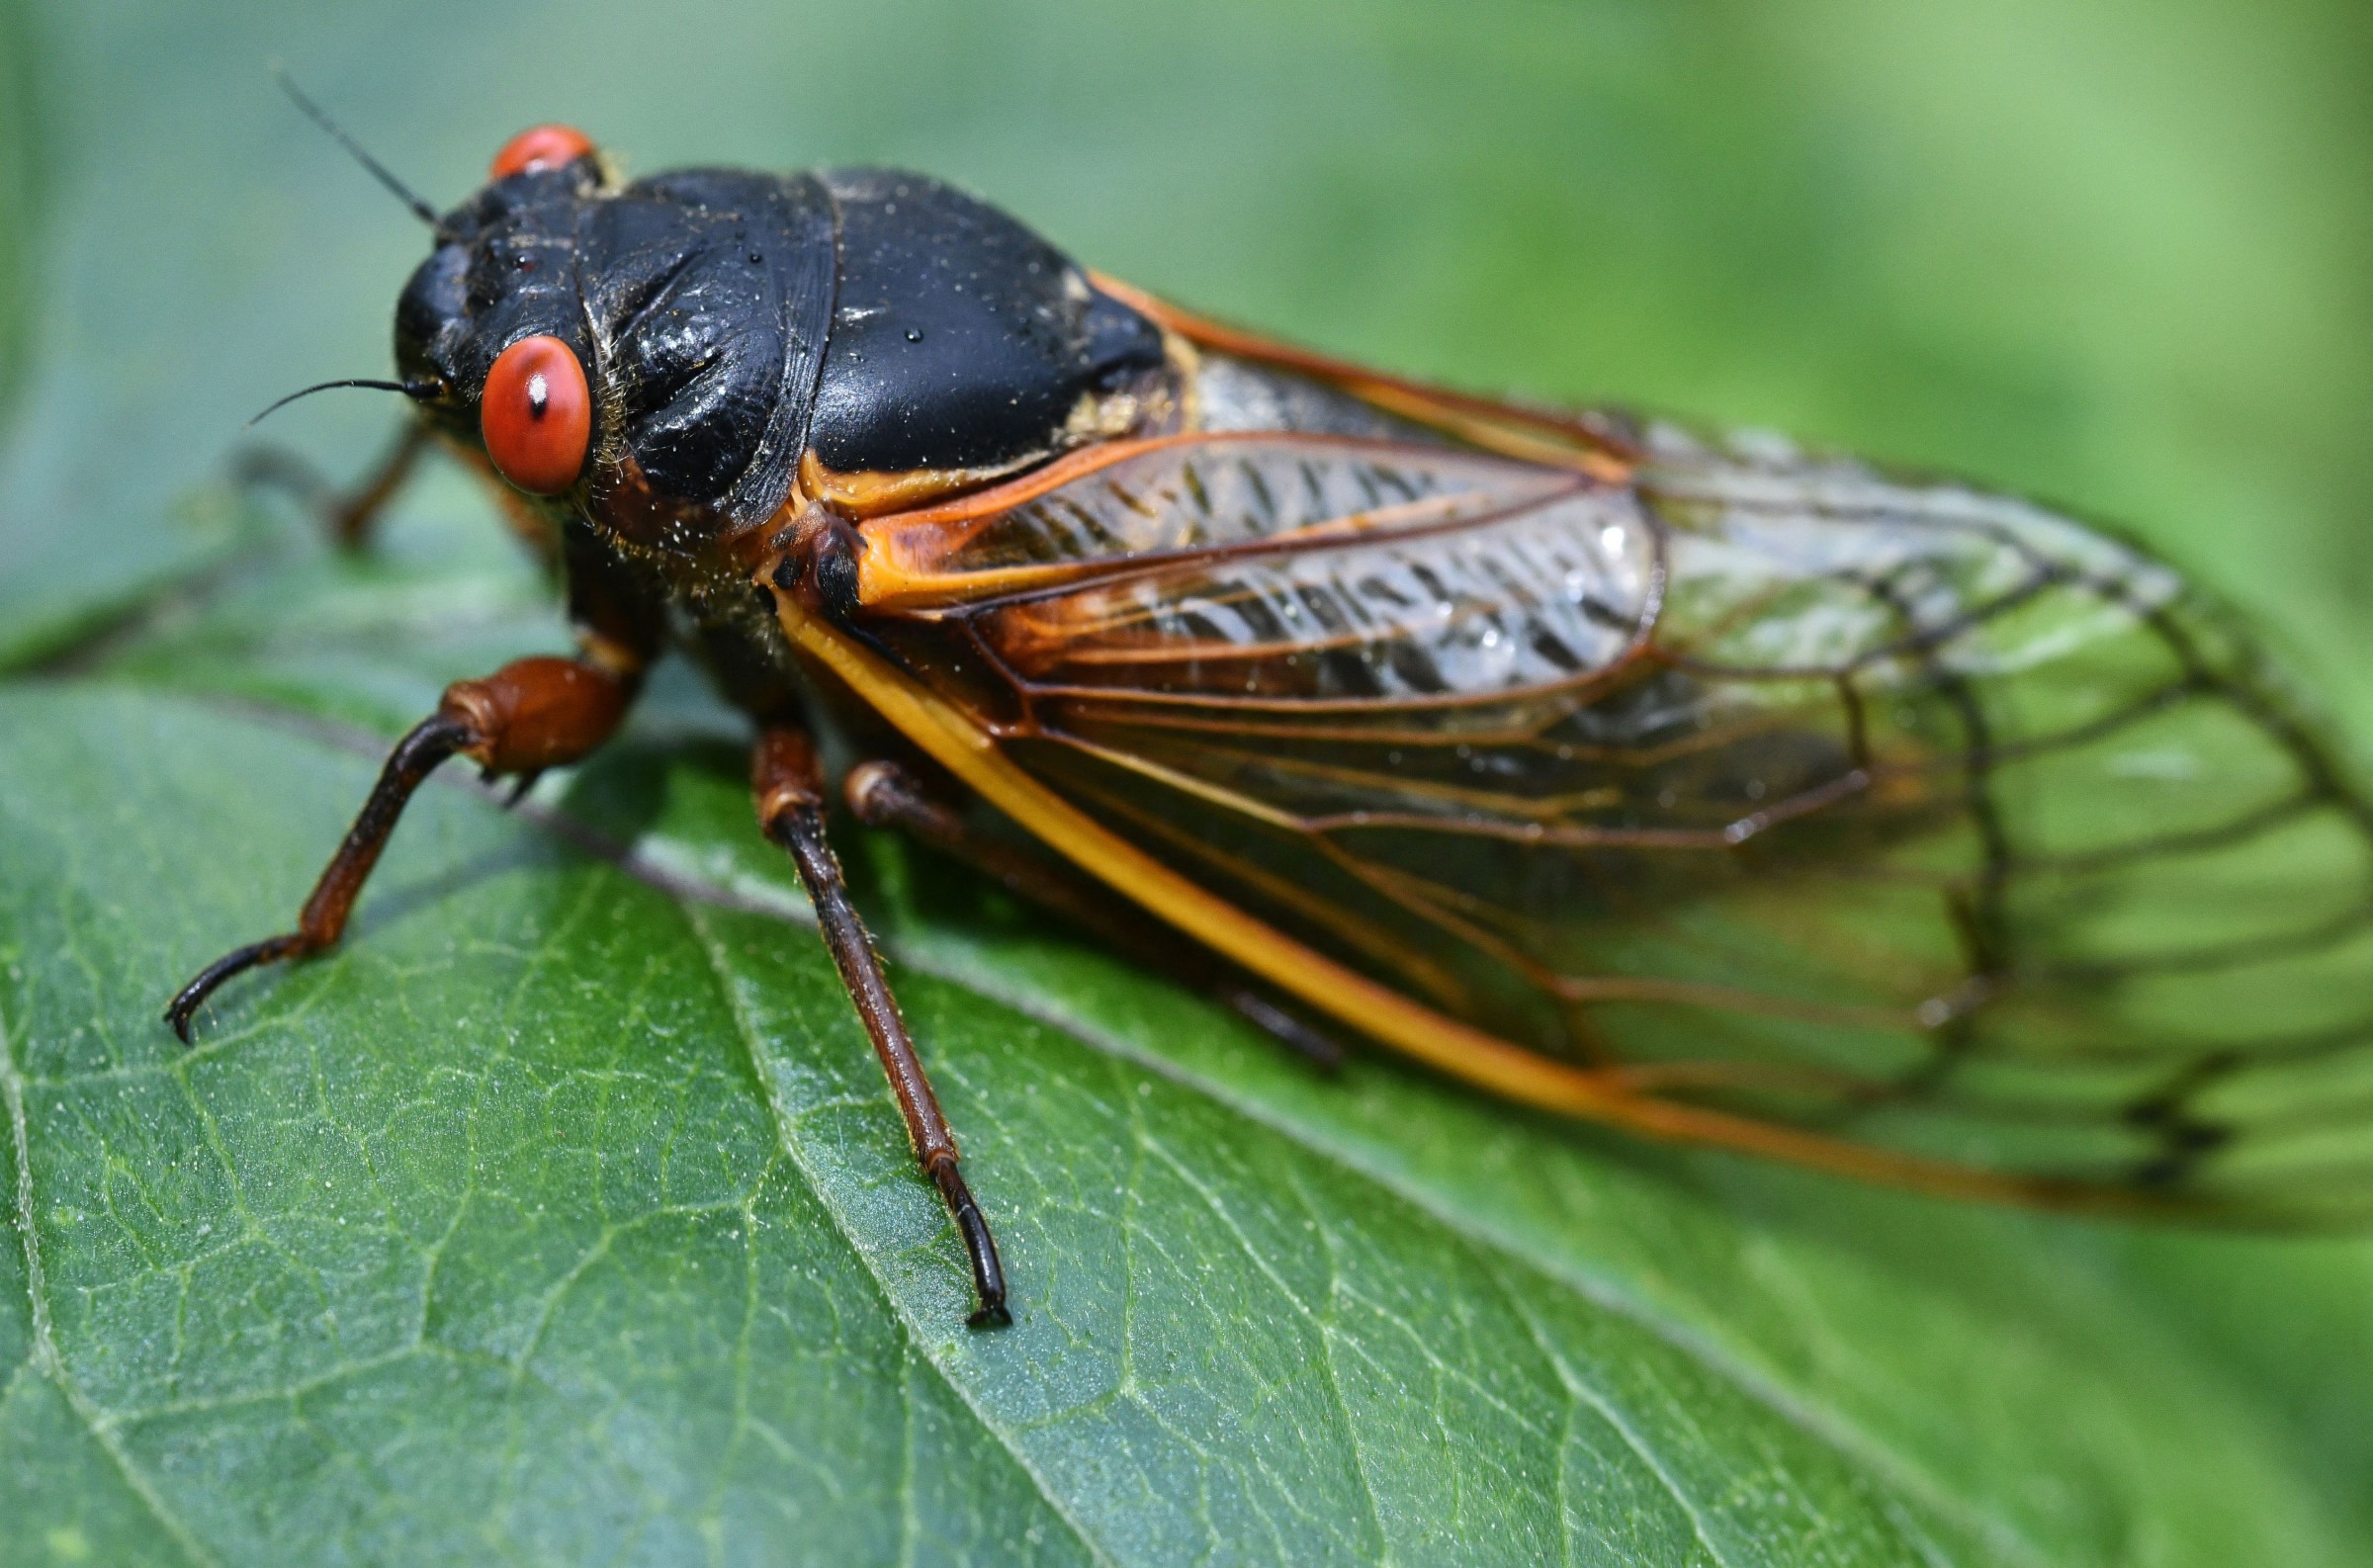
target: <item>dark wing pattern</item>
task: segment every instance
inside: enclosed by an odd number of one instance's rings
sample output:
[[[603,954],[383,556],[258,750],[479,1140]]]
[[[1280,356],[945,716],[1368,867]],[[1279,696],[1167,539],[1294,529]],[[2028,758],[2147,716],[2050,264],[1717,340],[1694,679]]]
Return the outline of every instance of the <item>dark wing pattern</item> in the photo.
[[[1429,1003],[1538,1051],[1605,1068],[1637,1091],[1971,1167],[2148,1192],[2243,1213],[2342,1216],[2363,1210],[2373,1169],[2373,810],[2247,639],[2176,574],[2138,550],[2031,504],[1837,461],[1714,447],[1654,430],[1626,477],[1535,465],[1458,449],[1278,434],[1187,437],[1085,454],[1024,494],[865,525],[891,613],[872,625],[912,667],[982,716],[1041,782],[1283,930]]]

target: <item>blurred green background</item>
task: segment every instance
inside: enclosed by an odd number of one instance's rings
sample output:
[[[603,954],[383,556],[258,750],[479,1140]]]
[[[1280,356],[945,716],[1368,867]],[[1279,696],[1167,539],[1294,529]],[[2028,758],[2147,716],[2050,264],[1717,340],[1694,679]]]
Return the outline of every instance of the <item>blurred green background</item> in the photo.
[[[309,380],[385,373],[391,302],[423,248],[419,227],[277,96],[263,68],[275,56],[397,171],[441,203],[469,191],[502,137],[537,119],[575,121],[642,172],[685,162],[906,162],[971,186],[1044,229],[1084,261],[1199,308],[1325,349],[1482,391],[1626,402],[1968,474],[2119,522],[2251,609],[2363,749],[2373,731],[2373,8],[2329,0],[1822,0],[1097,3],[636,4],[0,4],[0,664],[40,677],[86,667],[108,630],[291,548],[292,521],[228,504],[218,483],[249,412]],[[2054,1347],[2003,1386],[2031,1390],[2089,1360],[2069,1316],[2111,1326],[2136,1302],[2183,1358],[2169,1385],[2269,1415],[2268,1467],[2299,1479],[2320,1540],[2373,1535],[2373,1364],[2363,1247],[2282,1250],[1978,1217],[1924,1240],[1926,1213],[1831,1198],[1826,1190],[1749,1175],[1721,1181],[1704,1252],[1815,1278],[1830,1246],[1885,1277],[1866,1323],[1841,1309],[1860,1273],[1813,1309],[1779,1291],[1736,1313],[1743,1359],[1788,1363],[1789,1316],[1893,1334],[1907,1350],[1884,1374],[1818,1349],[1783,1370],[1866,1424],[1929,1364],[1986,1382],[1926,1307],[1967,1298],[2009,1369],[2026,1339]],[[451,644],[371,687],[367,637],[321,658],[331,695],[291,706],[384,727],[472,663]],[[1980,1522],[2084,1511],[2010,1459],[1970,1481],[1952,1468],[1964,1413],[1911,1402],[1941,1497],[1965,1487]],[[394,410],[362,393],[317,398],[275,418],[278,437],[346,473],[386,438]],[[1639,1266],[1625,1255],[1607,1274],[1664,1307],[1694,1287],[1714,1334],[1737,1300],[1720,1268]],[[447,479],[408,501],[389,544],[398,563],[453,547],[424,520],[481,508]],[[2103,1504],[2101,1562],[2207,1561]],[[492,620],[522,583],[487,522],[466,611]],[[2015,1260],[2036,1237],[2038,1274],[2074,1281],[2030,1325]],[[2054,1418],[2006,1394],[1994,1437]],[[1762,1191],[1795,1228],[1767,1250],[1755,1218]],[[2013,1528],[1994,1561],[2042,1562]],[[308,604],[275,656],[302,657]]]

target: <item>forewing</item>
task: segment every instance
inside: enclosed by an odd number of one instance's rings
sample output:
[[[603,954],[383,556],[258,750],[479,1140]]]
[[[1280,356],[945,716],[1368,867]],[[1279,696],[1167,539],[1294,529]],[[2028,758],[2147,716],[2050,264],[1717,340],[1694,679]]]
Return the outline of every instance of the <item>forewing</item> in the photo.
[[[1041,781],[1286,931],[1430,1003],[1541,1051],[1607,1067],[1637,1090],[1953,1162],[2266,1211],[2350,1211],[2373,1182],[2373,834],[2362,796],[2224,616],[2143,553],[2032,505],[1837,462],[1712,448],[1663,432],[1645,436],[1628,479],[1440,448],[1276,435],[1186,438],[1089,457],[1025,494],[867,525],[869,551],[900,598],[878,624],[886,643],[987,721]]]

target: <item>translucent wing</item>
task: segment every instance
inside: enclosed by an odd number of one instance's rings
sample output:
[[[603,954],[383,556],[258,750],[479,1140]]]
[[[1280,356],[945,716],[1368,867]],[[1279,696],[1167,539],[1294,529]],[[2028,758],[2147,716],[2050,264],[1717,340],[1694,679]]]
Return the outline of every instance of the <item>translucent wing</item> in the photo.
[[[1094,450],[991,495],[864,525],[868,628],[1057,793],[1295,938],[1504,1040],[1600,1069],[1635,1092],[1948,1162],[2254,1213],[2352,1214],[2373,1182],[2373,811],[2245,639],[2170,570],[2133,548],[2029,504],[1834,461],[1711,448],[1654,431],[1620,463],[1535,464],[1454,447],[1277,434],[1201,435]]]

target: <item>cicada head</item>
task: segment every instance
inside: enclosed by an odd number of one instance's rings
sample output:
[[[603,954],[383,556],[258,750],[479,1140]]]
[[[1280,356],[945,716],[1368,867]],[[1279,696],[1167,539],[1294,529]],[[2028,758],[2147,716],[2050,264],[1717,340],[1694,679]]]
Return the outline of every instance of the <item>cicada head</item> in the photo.
[[[496,158],[489,183],[440,221],[437,245],[397,301],[395,349],[402,378],[443,388],[429,412],[454,439],[483,448],[495,470],[521,490],[556,501],[640,546],[696,554],[722,535],[771,516],[791,491],[829,320],[833,255],[830,200],[813,181],[720,170],[685,170],[621,187],[588,140],[567,128],[542,127],[514,138]]]
[[[422,402],[428,417],[456,441],[483,448],[498,473],[532,495],[561,495],[574,488],[592,466],[596,427],[591,369],[599,360],[579,299],[577,235],[584,212],[609,184],[599,155],[581,133],[559,127],[540,127],[508,142],[494,162],[488,184],[438,221],[435,248],[409,279],[396,304],[395,357],[403,382],[435,390]]]

